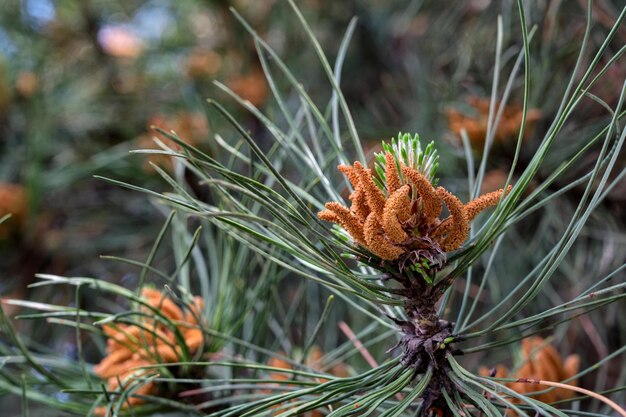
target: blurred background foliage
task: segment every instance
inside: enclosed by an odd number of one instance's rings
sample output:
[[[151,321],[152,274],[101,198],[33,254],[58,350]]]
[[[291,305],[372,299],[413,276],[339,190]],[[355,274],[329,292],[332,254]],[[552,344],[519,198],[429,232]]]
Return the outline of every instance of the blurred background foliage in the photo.
[[[253,41],[228,8],[235,7],[306,83],[305,87],[315,98],[329,98],[327,83],[301,28],[285,2],[278,0],[4,0],[0,12],[0,217],[9,212],[14,216],[0,227],[0,292],[5,296],[42,299],[59,304],[71,304],[74,291],[26,290],[36,272],[78,276],[96,276],[134,289],[140,273],[124,264],[98,258],[108,253],[133,259],[146,259],[165,217],[162,209],[144,195],[92,178],[96,174],[155,189],[166,187],[146,160],[172,172],[174,166],[164,157],[128,154],[131,149],[156,147],[150,125],[174,131],[186,141],[210,153],[220,152],[213,139],[224,120],[206,115],[205,98],[223,99],[260,144],[270,140],[261,123],[213,86],[216,79],[271,115],[277,112],[257,58]],[[298,3],[325,50],[333,57],[349,21],[355,15],[359,22],[346,58],[341,85],[370,156],[381,141],[402,132],[419,132],[422,137],[437,142],[442,158],[441,175],[453,192],[467,193],[466,166],[458,129],[466,128],[476,156],[480,155],[486,128],[485,100],[489,99],[493,81],[497,14],[501,14],[505,34],[500,71],[507,75],[515,65],[519,46],[515,4],[508,1],[472,0],[457,1],[303,0]],[[520,169],[533,154],[538,140],[547,129],[577,55],[577,42],[584,30],[587,1],[529,1],[530,20],[537,25],[532,44],[531,126],[521,152]],[[626,261],[626,186],[623,180],[593,217],[563,270],[563,280],[553,282],[543,298],[527,309],[530,314],[573,297],[578,276],[600,277]],[[508,279],[529,270],[562,229],[583,188],[534,214],[537,227],[516,229],[503,243],[507,255],[498,258],[492,268],[499,281],[482,295],[497,300],[517,283]],[[484,191],[499,188],[505,181],[515,146],[522,91],[517,77],[487,168]],[[553,148],[555,156],[574,153],[611,118],[603,104],[589,98]],[[592,314],[567,329],[569,341],[591,340],[590,355],[598,356],[624,345],[624,334],[594,331],[596,327],[625,328],[616,308],[601,318]],[[303,321],[315,324],[328,294],[314,284],[287,281],[286,298],[274,293],[279,311],[301,311]],[[604,37],[622,8],[620,0],[597,0],[594,5],[589,57]],[[626,62],[621,58],[592,93],[614,108],[626,73]],[[334,347],[346,339],[331,325],[326,345]],[[615,52],[626,43],[626,28],[621,28],[609,50]],[[174,258],[166,249],[154,264],[171,268]],[[579,163],[571,178],[589,170],[595,160],[590,158]],[[303,286],[312,287],[313,297],[304,297]],[[304,343],[304,335],[289,338]],[[508,81],[501,76],[498,89]],[[459,292],[466,287],[460,279]]]

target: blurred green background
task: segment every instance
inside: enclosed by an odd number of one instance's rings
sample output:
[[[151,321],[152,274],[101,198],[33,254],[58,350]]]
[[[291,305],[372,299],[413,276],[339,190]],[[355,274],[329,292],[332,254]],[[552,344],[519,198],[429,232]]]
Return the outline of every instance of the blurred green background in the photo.
[[[272,116],[277,111],[249,35],[228,8],[235,7],[273,47],[316,99],[329,98],[327,81],[304,34],[285,1],[275,0],[3,0],[0,12],[0,217],[11,212],[14,217],[0,227],[0,295],[21,298],[41,298],[53,303],[69,303],[73,294],[60,292],[32,295],[26,287],[37,272],[77,276],[95,276],[134,287],[139,277],[125,265],[100,259],[99,255],[114,255],[144,260],[163,222],[164,212],[145,195],[115,186],[92,177],[96,174],[159,190],[165,186],[147,162],[147,158],[169,171],[174,168],[168,159],[128,154],[133,149],[154,147],[152,125],[176,131],[180,137],[208,152],[217,152],[213,137],[224,121],[206,114],[205,98],[222,99],[259,142],[270,140],[258,121],[212,84],[217,79]],[[297,2],[332,61],[351,17],[359,19],[346,59],[341,86],[352,109],[359,132],[374,152],[379,141],[396,135],[398,131],[415,132],[437,142],[444,161],[440,170],[453,191],[466,189],[464,153],[457,133],[465,127],[478,157],[485,128],[484,100],[490,96],[493,80],[497,15],[501,15],[504,35],[499,89],[503,88],[519,53],[515,2],[482,0],[448,1],[304,0]],[[538,26],[532,43],[533,69],[531,84],[532,127],[524,142],[519,167],[532,156],[539,138],[546,131],[577,53],[577,42],[584,30],[586,1],[532,1],[530,20]],[[571,274],[585,274],[586,259],[607,257],[600,266],[608,271],[626,260],[626,186],[622,183],[611,194],[591,223],[571,269]],[[548,209],[536,218],[548,235],[538,240],[533,231],[521,230],[518,241],[508,242],[512,251],[529,255],[493,266],[504,277],[509,269],[531,265],[538,245],[550,247],[550,231],[560,231],[582,190],[569,194],[557,211]],[[488,168],[486,191],[501,187],[513,156],[522,92],[516,79],[505,120],[510,128],[498,133]],[[554,154],[574,153],[610,116],[599,103],[588,99],[555,147]],[[619,0],[595,1],[590,52],[603,38],[623,6]],[[626,72],[626,64],[622,58],[593,92],[614,107]],[[611,49],[616,52],[626,41],[626,28],[621,28]],[[579,175],[595,162],[592,158],[578,165]]]
[[[211,83],[218,79],[260,107],[273,107],[256,55],[253,42],[228,9],[233,6],[270,42],[296,74],[300,74],[311,94],[321,97],[328,93],[324,79],[297,23],[283,1],[154,0],[148,1],[5,0],[0,13],[0,182],[23,186],[28,210],[14,188],[1,194],[0,207],[3,215],[16,205],[13,230],[4,232],[0,260],[3,272],[2,293],[28,282],[34,272],[43,270],[65,274],[115,274],[115,270],[104,270],[97,254],[142,251],[156,230],[154,219],[162,216],[140,195],[113,187],[91,177],[96,173],[144,185],[156,181],[143,156],[128,155],[128,150],[153,146],[149,125],[175,130],[182,137],[207,149],[217,128],[204,118],[204,98],[224,98]],[[416,131],[427,138],[440,141],[451,134],[446,114],[450,108],[471,109],[466,99],[489,97],[492,82],[496,14],[502,14],[505,33],[502,72],[511,68],[516,54],[506,46],[515,30],[513,3],[478,0],[451,2],[423,1],[386,2],[370,0],[335,2],[320,0],[298,2],[331,57],[335,52],[351,17],[360,19],[345,64],[342,86],[352,108],[362,136],[375,144],[401,131]],[[533,74],[531,105],[539,110],[539,129],[554,111],[559,95],[550,93],[550,86],[563,83],[564,70],[573,62],[576,50],[570,39],[582,33],[586,2],[532,2],[530,9],[538,26],[534,51],[544,66]],[[607,29],[618,12],[618,1],[597,1],[593,7],[597,33]],[[622,62],[613,71],[614,86],[606,82],[602,87],[617,100],[626,65]],[[588,128],[594,127],[589,121],[602,116],[601,106],[591,102],[579,121]],[[511,149],[505,136],[493,160],[506,170]],[[253,131],[260,129],[257,121],[242,111],[238,118]],[[461,154],[454,138],[446,144],[443,154]],[[575,149],[580,132],[572,127],[572,138],[565,150]],[[625,31],[620,31],[617,39],[624,43]],[[519,104],[519,90],[510,101]],[[526,154],[532,154],[532,134]],[[461,176],[464,171],[443,168]]]
[[[328,98],[327,82],[298,23],[284,1],[172,0],[135,1],[95,0],[5,0],[0,15],[0,216],[12,212],[15,216],[0,229],[0,293],[22,297],[35,272],[93,276],[133,285],[135,278],[125,266],[99,259],[99,255],[113,254],[135,259],[145,258],[164,216],[145,196],[92,178],[98,174],[157,189],[164,186],[143,155],[129,155],[131,149],[156,147],[150,125],[176,131],[182,138],[208,151],[214,151],[213,135],[220,130],[221,118],[205,117],[205,98],[222,99],[259,141],[269,140],[260,123],[212,85],[217,79],[272,116],[276,110],[250,36],[229,10],[233,6],[268,40],[315,98]],[[298,2],[329,56],[334,56],[351,17],[359,20],[348,52],[341,85],[353,111],[358,129],[371,148],[400,131],[416,132],[438,143],[443,160],[460,162],[441,165],[443,177],[459,178],[459,188],[465,187],[465,164],[457,130],[466,128],[479,156],[487,118],[480,106],[491,93],[497,16],[502,15],[504,39],[499,88],[503,87],[517,57],[515,8],[512,1],[469,0],[456,2],[351,0],[345,1],[306,0]],[[577,52],[573,39],[582,36],[587,2],[531,2],[529,9],[538,28],[533,40],[534,69],[531,82],[531,105],[534,109],[533,128],[525,140],[520,167],[534,151],[534,144],[547,127]],[[501,187],[513,154],[522,90],[515,85],[504,120],[513,126],[498,133],[490,161],[486,189]],[[589,99],[569,130],[570,136],[556,145],[555,152],[573,153],[585,141],[593,127],[609,118],[600,104]],[[595,1],[592,43],[601,41],[619,11],[619,1]],[[626,66],[622,59],[595,93],[612,105],[617,101]],[[624,186],[614,191],[605,206],[610,230],[624,231]],[[171,171],[172,165],[166,158],[154,156],[150,160]],[[617,37],[614,50],[626,41],[626,31],[623,27]],[[561,216],[548,214],[544,221],[560,222]],[[616,232],[612,240],[623,243],[624,235]]]

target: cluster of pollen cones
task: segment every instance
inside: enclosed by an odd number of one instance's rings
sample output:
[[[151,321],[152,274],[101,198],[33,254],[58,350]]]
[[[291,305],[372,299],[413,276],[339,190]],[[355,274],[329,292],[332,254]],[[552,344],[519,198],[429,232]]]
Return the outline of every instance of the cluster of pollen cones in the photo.
[[[324,353],[319,346],[314,345],[310,350],[305,361],[306,366],[314,370],[321,371],[324,367],[328,373],[337,377],[344,378],[350,376],[347,368],[342,362],[330,368],[324,366]],[[292,365],[288,362],[278,358],[273,357],[268,361],[268,365],[277,368],[289,370],[294,369]],[[293,376],[289,374],[280,372],[272,372],[268,375],[270,379],[276,381],[289,381]],[[304,414],[297,414],[305,417],[323,417],[325,414],[315,409]],[[272,416],[276,416],[283,413],[286,410],[281,409],[273,413]],[[320,384],[329,381],[324,379],[319,379]]]
[[[474,115],[467,115],[454,109],[448,109],[447,113],[449,129],[456,134],[460,133],[464,129],[467,133],[469,140],[473,145],[480,146],[484,144],[487,134],[490,109],[490,100],[476,97],[470,97],[468,101],[471,107],[475,110]],[[494,133],[494,142],[499,143],[504,143],[508,140],[517,136],[522,124],[523,116],[523,112],[521,107],[516,105],[508,105],[501,109],[502,103],[496,103],[497,109],[502,111],[501,118]],[[526,127],[523,139],[527,139],[537,122],[541,117],[541,112],[537,109],[528,109],[526,116]]]
[[[206,344],[198,322],[203,306],[203,299],[195,297],[188,311],[184,312],[166,295],[155,289],[143,288],[141,295],[148,305],[157,310],[166,318],[172,322],[174,326],[169,326],[153,317],[155,313],[147,308],[142,311],[145,315],[137,325],[131,324],[104,325],[103,331],[108,337],[107,344],[107,356],[93,369],[101,379],[106,379],[108,392],[124,389],[138,382],[136,378],[144,376],[149,372],[138,368],[157,364],[179,362],[182,357],[182,348],[176,336],[176,331],[183,337],[187,350],[192,354],[196,353]],[[133,406],[144,402],[140,396],[157,394],[157,385],[153,382],[146,382],[133,395],[128,397],[123,407]],[[105,415],[107,411],[104,406],[96,410],[96,415]]]
[[[320,219],[336,223],[343,227],[357,243],[385,261],[397,260],[405,253],[424,249],[424,245],[437,245],[445,252],[453,251],[459,248],[468,237],[470,227],[469,222],[484,209],[496,204],[505,191],[501,189],[484,195],[464,205],[457,197],[442,187],[434,188],[431,182],[416,169],[397,162],[392,153],[385,153],[385,191],[378,187],[370,170],[357,161],[351,166],[341,165],[337,168],[348,178],[355,190],[350,196],[351,205],[349,209],[337,202],[329,202],[325,204],[326,209],[317,214]],[[439,218],[443,209],[443,203],[447,206],[450,215],[443,220]]]
[[[553,382],[558,382],[569,379],[578,373],[580,361],[579,355],[571,355],[563,360],[555,348],[540,337],[530,337],[522,341],[521,357],[522,364],[517,371],[511,372],[503,365],[496,365],[495,373],[482,366],[478,373],[486,376],[490,374],[499,378],[511,378],[541,380]],[[523,382],[506,382],[506,386],[519,394],[530,395],[535,399],[545,403],[549,403],[572,398],[575,392],[561,388],[555,388],[548,390],[550,387],[543,385],[531,384]],[[535,395],[531,392],[547,390],[549,391]],[[512,397],[511,402],[517,403],[521,400]],[[577,385],[577,380],[567,382],[571,385]]]
[[[13,216],[7,221],[0,223],[0,240],[8,238],[14,233],[22,229],[26,223],[28,215],[28,198],[26,189],[22,185],[4,183],[0,182],[0,219],[7,215]]]

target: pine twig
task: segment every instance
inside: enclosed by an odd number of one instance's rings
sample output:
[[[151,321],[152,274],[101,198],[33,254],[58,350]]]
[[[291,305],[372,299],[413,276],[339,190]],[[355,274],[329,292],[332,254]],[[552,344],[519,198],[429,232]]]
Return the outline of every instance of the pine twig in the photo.
[[[621,416],[626,417],[626,411],[616,403],[608,398],[598,393],[582,388],[567,384],[549,381],[532,379],[524,378],[520,378],[516,382],[535,384],[550,386],[569,390],[574,391],[587,395],[605,403],[618,412]]]

